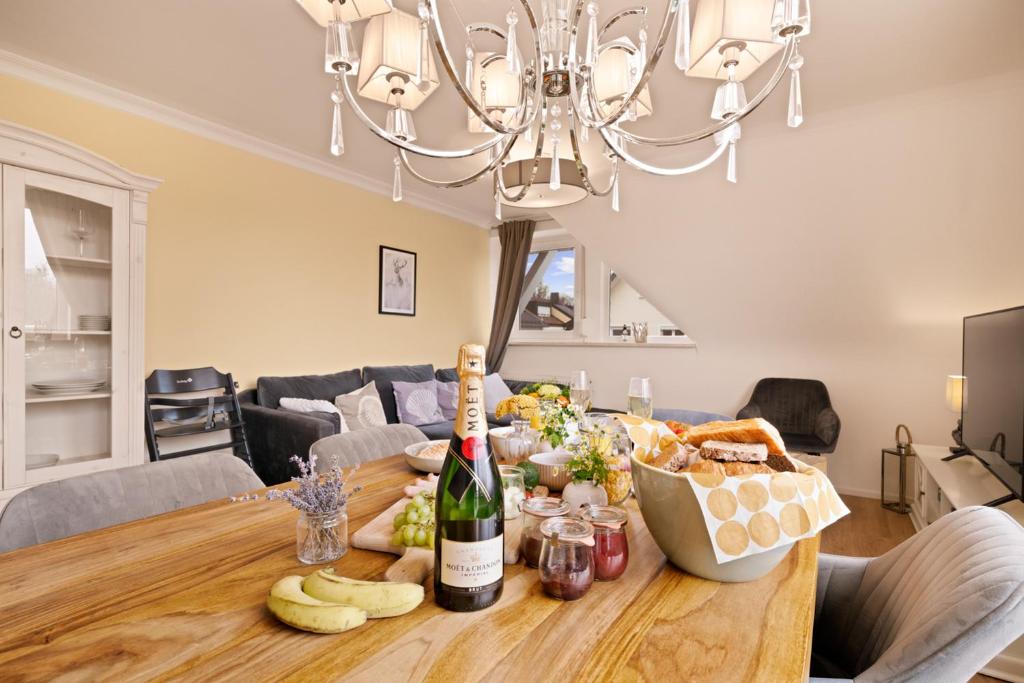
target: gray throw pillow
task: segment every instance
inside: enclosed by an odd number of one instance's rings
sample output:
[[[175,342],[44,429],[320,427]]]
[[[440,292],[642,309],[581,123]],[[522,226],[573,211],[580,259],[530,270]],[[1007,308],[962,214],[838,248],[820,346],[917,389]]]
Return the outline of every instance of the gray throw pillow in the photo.
[[[396,381],[392,383],[400,423],[416,426],[439,423],[444,421],[444,417],[438,403],[436,380],[431,380],[420,382],[410,382]]]
[[[454,420],[457,413],[458,404],[459,382],[455,381],[447,382],[438,381],[436,387],[438,404],[445,420]]]
[[[493,414],[496,410],[497,404],[502,400],[513,395],[511,391],[498,373],[493,373],[485,376],[484,381],[484,391],[486,412]]]
[[[350,431],[355,431],[380,426],[385,426],[387,422],[379,395],[374,381],[370,383],[361,388],[347,394],[340,395],[335,398],[335,404],[340,411]]]

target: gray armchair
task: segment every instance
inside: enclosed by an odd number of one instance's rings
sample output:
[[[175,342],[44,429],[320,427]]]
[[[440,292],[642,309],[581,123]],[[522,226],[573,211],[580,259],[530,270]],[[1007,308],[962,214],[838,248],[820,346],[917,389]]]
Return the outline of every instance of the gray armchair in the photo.
[[[851,680],[857,683],[966,681],[1024,632],[1024,529],[1002,511],[984,507],[969,507],[946,515],[880,558],[858,558],[820,554],[813,643],[812,674],[812,680]]]
[[[758,381],[749,402],[737,415],[738,419],[762,417],[778,428],[786,445],[790,450],[817,455],[834,452],[840,434],[841,424],[839,417],[832,407],[828,390],[822,382],[810,379],[766,378]]]

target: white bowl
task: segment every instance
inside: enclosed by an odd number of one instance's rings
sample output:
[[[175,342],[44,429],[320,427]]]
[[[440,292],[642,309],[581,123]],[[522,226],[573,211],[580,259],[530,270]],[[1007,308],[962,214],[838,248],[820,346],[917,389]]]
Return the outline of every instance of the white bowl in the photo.
[[[719,564],[716,558],[699,503],[688,478],[644,463],[631,456],[631,468],[635,494],[646,525],[658,546],[673,564],[689,573],[711,580],[723,582],[742,582],[755,580],[769,573],[786,555],[794,543],[789,543],[767,551]]]
[[[510,426],[491,428],[488,433],[490,443],[492,451],[500,463],[507,464],[519,464],[510,460],[508,449],[508,439],[512,435],[514,428]],[[541,441],[538,447],[538,452],[544,452],[552,450],[549,444],[545,441]],[[533,435],[539,439],[539,433],[535,430],[530,430]]]
[[[422,472],[439,474],[445,458],[435,458],[419,457],[419,452],[431,445],[442,443],[448,443],[449,439],[439,439],[413,444],[405,448],[405,460],[411,467]]]

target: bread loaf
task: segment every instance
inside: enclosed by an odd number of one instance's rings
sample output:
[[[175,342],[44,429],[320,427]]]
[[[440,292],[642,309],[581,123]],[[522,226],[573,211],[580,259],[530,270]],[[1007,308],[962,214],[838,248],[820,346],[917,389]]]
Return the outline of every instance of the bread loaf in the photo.
[[[768,450],[765,443],[740,443],[721,441],[704,441],[700,447],[700,456],[707,459],[722,461],[763,462],[768,459]]]
[[[707,441],[718,441],[753,444],[762,443],[766,445],[769,454],[778,455],[785,455],[785,446],[778,430],[766,420],[761,417],[741,420],[731,421],[715,421],[695,426],[686,432],[684,437],[688,443],[698,447]]]

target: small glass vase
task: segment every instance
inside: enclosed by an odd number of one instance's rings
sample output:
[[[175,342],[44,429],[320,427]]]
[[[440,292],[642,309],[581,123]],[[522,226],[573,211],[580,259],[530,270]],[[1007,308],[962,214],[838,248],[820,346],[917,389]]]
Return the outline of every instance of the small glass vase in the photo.
[[[516,465],[526,460],[536,451],[537,445],[530,427],[530,423],[528,420],[516,419],[512,421],[513,433],[508,437],[507,444],[507,462],[511,465]]]
[[[347,510],[343,507],[331,513],[317,514],[301,511],[296,526],[296,550],[299,561],[306,564],[320,564],[334,561],[342,557],[348,551]]]

